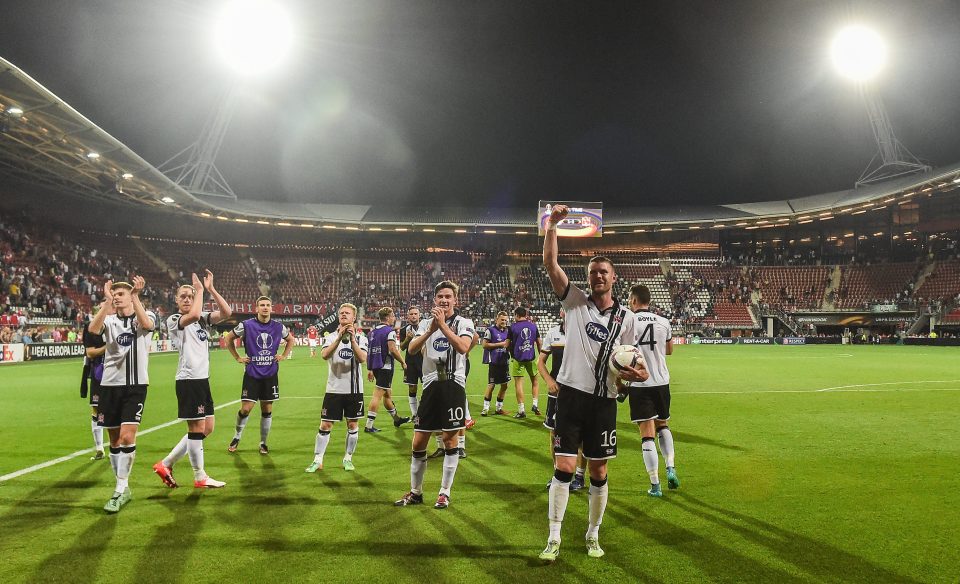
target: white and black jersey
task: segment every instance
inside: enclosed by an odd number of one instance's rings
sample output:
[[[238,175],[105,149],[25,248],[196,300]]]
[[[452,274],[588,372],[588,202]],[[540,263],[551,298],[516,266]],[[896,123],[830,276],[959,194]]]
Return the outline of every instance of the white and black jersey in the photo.
[[[113,314],[105,317],[103,336],[106,346],[104,357],[104,369],[101,385],[110,387],[119,386],[148,385],[148,361],[149,345],[153,331],[141,328],[135,315],[124,317]],[[158,326],[156,315],[151,311],[146,311],[147,317],[154,323],[154,327]]]
[[[568,283],[567,289],[560,298],[561,304],[565,311],[564,329],[566,334],[566,344],[561,368],[557,377],[557,383],[597,396],[604,396],[612,399],[617,397],[616,376],[609,366],[610,352],[615,345],[634,345],[636,341],[635,332],[635,319],[633,313],[615,300],[610,308],[600,311],[588,295],[572,283]]]
[[[566,344],[566,335],[561,326],[557,325],[548,330],[543,338],[543,346],[541,352],[550,356],[551,362],[550,374],[556,379],[563,361],[563,357]]]
[[[437,329],[425,342],[420,350],[423,357],[422,368],[424,389],[437,380],[453,380],[463,388],[466,384],[466,369],[467,355],[458,353],[441,330]],[[472,340],[476,335],[473,320],[460,316],[456,311],[446,322],[458,337],[466,337]],[[421,321],[417,333],[418,337],[427,334],[433,321],[433,317]]]
[[[325,337],[323,347],[325,349],[334,344],[338,345],[328,361],[328,371],[326,392],[333,394],[363,394],[361,363],[356,358],[350,341],[342,342],[339,335],[332,334]],[[363,335],[356,335],[357,344],[365,352],[368,348],[368,339]]]
[[[672,338],[672,331],[669,321],[663,317],[646,310],[642,310],[635,313],[636,329],[637,340],[636,345],[640,350],[650,376],[646,382],[630,382],[630,387],[655,387],[669,385],[670,377],[666,362],[666,352],[667,344]]]
[[[175,380],[198,379],[209,379],[209,367],[208,328],[212,325],[210,312],[202,312],[198,321],[192,323],[184,327],[181,326],[182,314],[178,313],[172,315],[167,319],[166,323],[170,340],[179,353],[179,361]]]

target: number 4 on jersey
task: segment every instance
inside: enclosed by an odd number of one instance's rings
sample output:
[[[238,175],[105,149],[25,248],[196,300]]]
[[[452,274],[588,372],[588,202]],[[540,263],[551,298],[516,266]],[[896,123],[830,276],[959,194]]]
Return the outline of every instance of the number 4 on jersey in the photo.
[[[646,325],[641,334],[639,339],[636,344],[638,346],[643,345],[647,345],[652,351],[656,345],[656,341],[654,337],[653,331],[654,325],[651,323]]]

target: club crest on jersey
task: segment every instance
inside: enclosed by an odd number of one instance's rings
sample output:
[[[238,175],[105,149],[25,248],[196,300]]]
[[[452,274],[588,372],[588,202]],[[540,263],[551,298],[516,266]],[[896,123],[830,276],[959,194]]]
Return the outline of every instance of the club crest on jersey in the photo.
[[[441,352],[445,352],[449,350],[450,345],[449,340],[445,337],[441,337],[433,340],[433,347],[436,351]]]
[[[338,356],[342,359],[349,360],[353,358],[353,352],[351,348],[341,348],[338,352]]]
[[[205,405],[202,405],[202,404],[197,407],[197,414],[200,415],[205,415]]]
[[[117,338],[117,343],[122,346],[127,347],[131,346],[133,342],[134,338],[133,333],[126,332],[121,334]]]
[[[197,336],[200,341],[206,341],[208,337],[206,330],[202,328],[199,328],[197,332]]]
[[[256,338],[256,343],[259,349],[270,349],[273,345],[273,340],[272,335],[266,332],[261,332]]]
[[[561,439],[558,435],[554,437],[553,445],[555,450],[559,450],[561,447]]]
[[[598,342],[605,342],[609,335],[609,331],[602,324],[591,322],[586,324],[585,331],[588,337]]]

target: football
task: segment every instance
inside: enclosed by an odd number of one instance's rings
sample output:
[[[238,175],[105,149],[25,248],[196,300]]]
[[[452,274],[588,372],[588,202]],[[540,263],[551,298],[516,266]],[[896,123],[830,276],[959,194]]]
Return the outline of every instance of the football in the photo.
[[[615,371],[620,372],[626,367],[635,367],[638,362],[642,362],[643,358],[639,351],[635,346],[629,345],[617,345],[612,351],[610,359],[610,365]]]

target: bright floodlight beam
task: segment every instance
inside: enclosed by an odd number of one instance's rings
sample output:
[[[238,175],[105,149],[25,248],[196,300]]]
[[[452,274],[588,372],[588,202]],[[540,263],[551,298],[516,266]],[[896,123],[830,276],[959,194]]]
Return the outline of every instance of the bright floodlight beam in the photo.
[[[853,25],[842,29],[833,40],[831,47],[831,55],[834,65],[842,75],[857,82],[864,83],[874,79],[882,69],[886,62],[887,54],[887,47],[880,35],[872,29],[859,25]]]
[[[237,72],[243,75],[257,75],[272,69],[284,60],[291,47],[293,38],[293,28],[289,14],[280,4],[266,0],[234,0],[224,6],[219,16],[214,35],[214,40],[217,51],[226,63]]]

